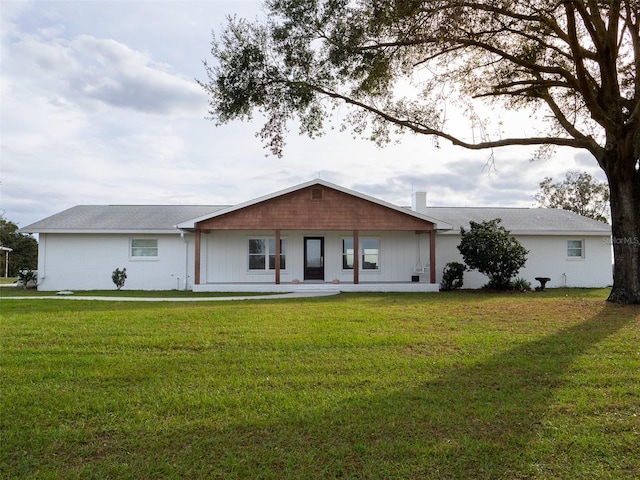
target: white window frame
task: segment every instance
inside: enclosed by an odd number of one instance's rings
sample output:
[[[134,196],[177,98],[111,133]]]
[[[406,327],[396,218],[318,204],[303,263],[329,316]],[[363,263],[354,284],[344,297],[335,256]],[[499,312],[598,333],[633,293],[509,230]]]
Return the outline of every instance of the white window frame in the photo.
[[[360,256],[361,254],[360,270],[363,272],[379,272],[381,269],[381,259],[382,243],[379,237],[362,237],[360,243]],[[376,255],[377,259],[376,268],[365,268],[365,255],[367,255],[365,251],[365,243],[369,240],[375,240],[377,243],[377,254],[368,254],[369,255]]]
[[[566,244],[567,248],[566,254],[568,260],[583,260],[585,257],[585,239],[569,239]],[[580,247],[571,246],[571,242],[580,242]],[[577,252],[579,249],[580,255],[570,255],[571,251]]]
[[[357,253],[359,260],[359,272],[381,272],[381,259],[382,243],[380,237],[361,237],[359,243],[359,250]],[[354,267],[345,267],[345,257],[351,256],[352,260],[352,265],[356,254],[353,250],[353,237],[342,237],[341,266],[341,270],[344,272],[352,272]],[[365,254],[365,242],[368,240],[373,240],[377,241],[377,268],[365,268],[365,260],[364,262]],[[345,251],[345,241],[351,241],[351,251]]]
[[[131,237],[129,244],[129,256],[131,260],[138,261],[154,261],[159,259],[159,243],[157,238],[151,238]],[[155,246],[147,245],[136,245],[135,246],[136,242],[155,242]],[[155,254],[151,255],[140,254],[136,254],[136,250],[141,251],[146,251],[151,252],[155,251]]]
[[[247,243],[247,270],[252,273],[269,272],[275,272],[275,257],[276,253],[275,248],[275,237],[255,237],[253,236],[248,238]],[[264,242],[265,248],[264,253],[252,254],[250,251],[250,246],[251,242],[256,240]],[[265,264],[264,268],[251,268],[251,261],[249,257],[261,255],[265,257]],[[281,237],[281,262],[284,262],[284,267],[281,267],[280,271],[286,271],[286,239]],[[271,261],[272,257],[274,262],[274,267],[270,268]]]
[[[342,237],[342,248],[341,261],[342,271],[348,272],[349,271],[353,271],[353,269],[355,258],[353,246],[353,237]],[[346,246],[345,242],[349,242],[347,241],[351,242],[351,250],[345,248]],[[351,259],[351,267],[345,266],[349,264],[348,263],[349,256]]]

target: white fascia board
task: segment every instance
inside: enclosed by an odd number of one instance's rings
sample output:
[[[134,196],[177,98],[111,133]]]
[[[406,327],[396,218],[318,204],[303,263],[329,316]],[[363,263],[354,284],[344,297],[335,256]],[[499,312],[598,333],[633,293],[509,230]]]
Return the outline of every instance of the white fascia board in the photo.
[[[123,230],[119,229],[48,229],[23,230],[18,232],[22,233],[55,234],[122,234],[141,235],[145,234],[156,235],[169,235],[182,233],[181,231],[176,229],[166,230],[143,230],[127,229]]]
[[[592,231],[570,230],[523,230],[521,231],[511,230],[509,235],[516,236],[586,236],[607,237],[611,236],[611,231]],[[460,229],[442,232],[442,234],[449,235],[460,235]]]

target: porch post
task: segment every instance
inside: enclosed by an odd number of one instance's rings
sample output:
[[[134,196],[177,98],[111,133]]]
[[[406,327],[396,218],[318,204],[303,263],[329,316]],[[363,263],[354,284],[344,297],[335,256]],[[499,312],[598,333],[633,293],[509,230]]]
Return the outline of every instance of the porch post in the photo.
[[[430,252],[430,283],[435,284],[436,282],[436,233],[435,229],[429,230]]]
[[[280,277],[281,275],[280,267],[281,247],[280,242],[281,244],[280,238],[281,240],[281,233],[278,228],[275,232],[275,249],[276,247],[275,256],[275,284],[278,285],[282,282]]]
[[[200,272],[201,250],[201,230],[196,227],[195,234],[195,254],[194,277],[194,285],[200,285]]]
[[[359,284],[359,231],[354,229],[353,234],[353,247],[354,251],[353,272],[353,284]]]

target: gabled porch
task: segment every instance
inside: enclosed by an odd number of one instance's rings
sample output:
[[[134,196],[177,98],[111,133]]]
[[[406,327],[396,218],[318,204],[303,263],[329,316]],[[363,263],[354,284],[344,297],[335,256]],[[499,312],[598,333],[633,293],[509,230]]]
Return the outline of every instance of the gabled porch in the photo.
[[[436,276],[436,231],[449,225],[439,226],[434,219],[342,188],[322,181],[315,181],[207,215],[178,225],[180,229],[194,233],[194,291],[217,291],[282,292],[312,290],[355,291],[437,291]]]

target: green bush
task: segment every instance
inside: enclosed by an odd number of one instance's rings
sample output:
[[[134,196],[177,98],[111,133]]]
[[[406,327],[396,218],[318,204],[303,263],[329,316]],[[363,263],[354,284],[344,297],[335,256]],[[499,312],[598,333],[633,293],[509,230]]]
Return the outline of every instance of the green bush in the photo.
[[[525,265],[528,252],[519,242],[504,226],[500,225],[500,218],[479,223],[470,221],[470,230],[461,229],[461,241],[458,247],[465,263],[470,270],[475,269],[489,277],[488,287],[508,291],[511,287],[511,279],[517,275],[520,269]]]
[[[461,288],[463,285],[463,276],[466,269],[465,265],[457,262],[450,262],[445,265],[443,271],[443,275],[441,284],[440,289],[444,291],[448,291]]]
[[[126,268],[120,269],[116,268],[112,274],[112,280],[118,290],[119,290],[124,286],[127,276],[126,272]]]
[[[24,270],[20,270],[18,273],[18,279],[17,283],[23,287],[24,289],[37,287],[37,272],[29,269]]]

